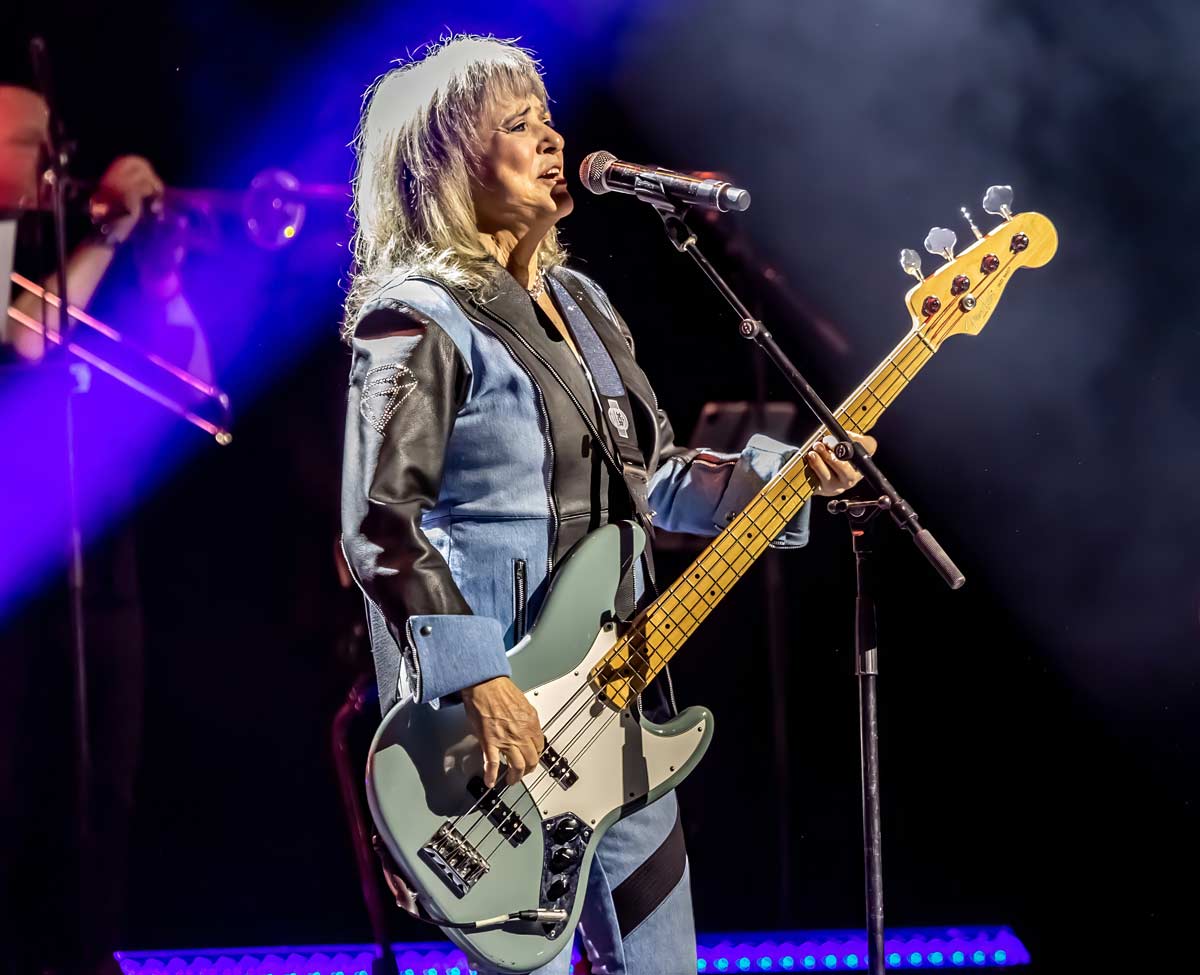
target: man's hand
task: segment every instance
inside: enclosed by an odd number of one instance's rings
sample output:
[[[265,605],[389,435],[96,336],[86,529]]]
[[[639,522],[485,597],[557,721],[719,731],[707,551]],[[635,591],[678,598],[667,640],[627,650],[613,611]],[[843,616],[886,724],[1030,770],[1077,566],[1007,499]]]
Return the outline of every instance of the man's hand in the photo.
[[[135,156],[125,156],[117,159],[109,166],[92,198],[92,213],[110,227],[109,236],[120,244],[126,240],[141,217],[147,200],[153,209],[159,206],[165,189],[163,182],[146,159]]]
[[[507,676],[500,676],[465,689],[461,692],[468,719],[480,742],[484,758],[484,783],[490,789],[496,784],[502,759],[508,764],[507,784],[514,785],[527,773],[537,768],[545,742],[537,713],[517,686]]]
[[[861,480],[862,475],[855,470],[850,462],[836,459],[831,449],[822,442],[818,442],[805,456],[806,463],[817,476],[819,483],[815,493],[819,495],[830,496],[840,494],[856,484]],[[868,435],[862,436],[850,433],[851,438],[862,443],[869,454],[873,455],[877,447],[876,439]]]

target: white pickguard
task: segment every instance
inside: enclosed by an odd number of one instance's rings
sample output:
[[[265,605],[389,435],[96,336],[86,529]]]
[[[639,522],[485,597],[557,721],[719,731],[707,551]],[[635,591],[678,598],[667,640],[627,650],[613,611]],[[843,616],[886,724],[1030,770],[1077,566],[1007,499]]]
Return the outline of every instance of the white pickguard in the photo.
[[[616,642],[615,630],[601,631],[586,656],[574,671],[530,691],[526,696],[538,713],[549,746],[555,749],[579,778],[569,789],[564,789],[545,774],[526,775],[524,783],[537,799],[543,820],[570,811],[590,825],[598,824],[610,811],[643,796],[676,772],[703,742],[704,723],[672,738],[648,733],[628,710],[618,713],[603,704],[595,703],[595,693],[587,685],[587,675]]]

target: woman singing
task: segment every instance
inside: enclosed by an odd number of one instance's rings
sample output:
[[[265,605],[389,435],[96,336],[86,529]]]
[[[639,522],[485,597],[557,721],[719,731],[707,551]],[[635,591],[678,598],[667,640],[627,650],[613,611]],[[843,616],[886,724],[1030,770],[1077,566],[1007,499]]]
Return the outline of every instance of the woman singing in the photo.
[[[512,680],[507,654],[537,617],[555,567],[581,537],[611,522],[633,519],[672,531],[714,536],[796,450],[756,436],[739,455],[681,448],[637,360],[629,329],[596,283],[568,267],[554,228],[572,209],[563,139],[553,126],[538,64],[522,48],[495,39],[459,36],[383,76],[369,92],[357,142],[355,269],[346,309],[345,335],[353,350],[346,431],[342,510],[346,558],[365,594],[383,712],[406,698],[423,705],[461,702],[480,742],[488,787],[504,772],[510,784],[537,768],[544,741],[537,714]],[[675,795],[670,793],[613,825],[601,840],[587,886],[580,927],[595,971],[641,975],[695,971],[695,931]],[[859,476],[820,446],[806,458],[824,494],[840,493]],[[776,544],[799,548],[807,539],[806,508]],[[562,952],[541,971],[566,973],[570,952]],[[647,572],[638,564],[633,598],[645,597]]]

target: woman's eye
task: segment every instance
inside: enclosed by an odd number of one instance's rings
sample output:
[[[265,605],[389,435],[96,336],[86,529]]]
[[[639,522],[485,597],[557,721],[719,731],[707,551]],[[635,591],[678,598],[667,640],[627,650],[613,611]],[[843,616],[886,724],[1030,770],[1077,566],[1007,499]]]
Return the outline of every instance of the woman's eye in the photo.
[[[527,123],[521,122],[510,128],[509,132],[514,132],[523,131],[526,127]]]

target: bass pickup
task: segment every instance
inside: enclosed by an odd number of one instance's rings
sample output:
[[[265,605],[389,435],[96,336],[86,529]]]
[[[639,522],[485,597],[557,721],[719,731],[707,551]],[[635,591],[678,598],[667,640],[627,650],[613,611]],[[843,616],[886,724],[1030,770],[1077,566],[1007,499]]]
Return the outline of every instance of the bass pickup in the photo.
[[[498,786],[489,790],[479,776],[471,778],[468,784],[468,791],[477,801],[478,807],[485,812],[488,819],[496,829],[513,847],[518,847],[531,836],[529,829],[507,803],[500,798],[504,787]]]
[[[550,746],[546,746],[541,757],[541,763],[546,769],[550,776],[564,789],[568,789],[578,781],[578,775],[573,771],[568,763]]]

